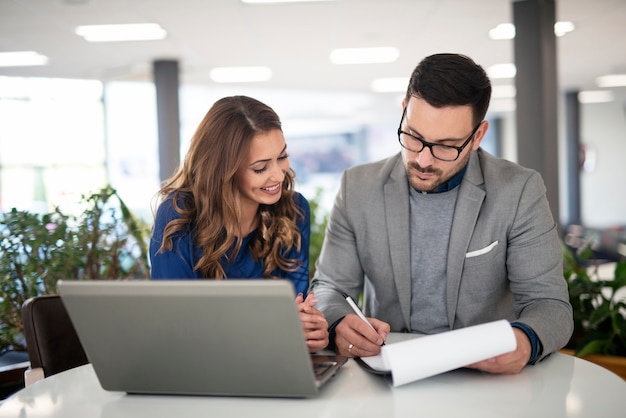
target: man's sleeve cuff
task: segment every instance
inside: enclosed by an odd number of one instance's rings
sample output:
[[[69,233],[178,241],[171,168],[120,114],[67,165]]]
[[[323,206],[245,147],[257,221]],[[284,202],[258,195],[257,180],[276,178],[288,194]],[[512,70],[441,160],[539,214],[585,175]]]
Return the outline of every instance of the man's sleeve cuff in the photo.
[[[542,345],[537,335],[532,328],[525,324],[520,322],[512,322],[510,326],[517,328],[521,330],[528,336],[531,346],[531,353],[530,358],[527,364],[535,364],[541,356],[543,349]]]
[[[336,334],[335,330],[337,325],[343,320],[345,316],[344,316],[335,321],[334,323],[330,325],[328,329],[329,337],[329,343],[327,347],[327,349],[335,351],[335,340]]]

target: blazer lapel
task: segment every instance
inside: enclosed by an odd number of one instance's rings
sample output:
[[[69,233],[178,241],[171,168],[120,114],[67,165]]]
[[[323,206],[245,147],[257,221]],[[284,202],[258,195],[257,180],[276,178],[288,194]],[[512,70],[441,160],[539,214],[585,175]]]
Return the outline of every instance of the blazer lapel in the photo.
[[[449,247],[447,259],[447,295],[448,317],[450,327],[453,327],[456,310],[460,282],[464,260],[475,225],[486,193],[482,187],[484,180],[477,152],[473,152],[469,162],[468,169],[460,186],[455,209],[450,235]]]
[[[408,180],[401,158],[397,158],[390,174],[389,179],[384,187],[384,200],[386,221],[388,230],[389,248],[391,256],[391,266],[400,304],[406,327],[410,329],[411,280],[410,275],[410,232]]]

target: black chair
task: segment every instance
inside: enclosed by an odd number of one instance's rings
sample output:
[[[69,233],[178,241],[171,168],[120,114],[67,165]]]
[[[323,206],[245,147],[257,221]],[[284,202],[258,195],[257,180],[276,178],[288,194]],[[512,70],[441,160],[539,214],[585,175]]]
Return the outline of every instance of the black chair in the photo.
[[[22,317],[24,325],[24,332],[30,364],[30,369],[25,372],[25,385],[27,386],[41,379],[72,368],[87,364],[88,360],[68,314],[59,295],[41,295],[29,299],[22,305]]]

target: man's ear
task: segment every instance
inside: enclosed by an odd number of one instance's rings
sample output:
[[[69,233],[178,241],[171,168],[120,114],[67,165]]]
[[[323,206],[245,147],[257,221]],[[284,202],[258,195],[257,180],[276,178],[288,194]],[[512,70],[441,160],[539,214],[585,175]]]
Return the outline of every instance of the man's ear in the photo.
[[[474,136],[474,139],[472,147],[473,150],[477,150],[479,148],[483,138],[488,130],[489,126],[489,122],[487,120],[483,120],[480,126],[476,132]]]

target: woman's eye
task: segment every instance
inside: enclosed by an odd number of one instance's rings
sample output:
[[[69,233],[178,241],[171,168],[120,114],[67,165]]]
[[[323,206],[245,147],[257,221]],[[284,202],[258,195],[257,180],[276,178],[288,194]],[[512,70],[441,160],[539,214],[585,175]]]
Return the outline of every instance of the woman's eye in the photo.
[[[266,165],[265,167],[263,167],[259,169],[254,169],[254,172],[258,174],[260,174],[266,171],[267,167]]]
[[[279,160],[284,160],[288,158],[290,156],[287,154],[285,154],[278,157]]]

